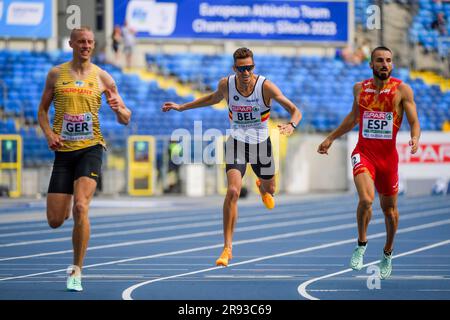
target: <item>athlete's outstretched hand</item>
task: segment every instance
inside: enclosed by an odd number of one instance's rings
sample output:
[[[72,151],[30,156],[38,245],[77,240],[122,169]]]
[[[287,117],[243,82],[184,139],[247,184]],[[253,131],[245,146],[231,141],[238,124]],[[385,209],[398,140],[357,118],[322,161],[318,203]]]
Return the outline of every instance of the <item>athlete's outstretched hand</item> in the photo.
[[[293,133],[294,129],[292,125],[289,123],[287,124],[282,124],[278,125],[279,130],[281,134],[288,136],[289,136]]]
[[[411,146],[411,154],[415,154],[416,153],[418,149],[419,141],[418,137],[413,137],[409,142],[409,146]]]
[[[162,111],[165,112],[167,112],[171,110],[175,110],[180,112],[182,111],[181,106],[173,102],[165,102],[162,107]]]
[[[326,138],[319,146],[317,150],[318,153],[323,154],[328,154],[328,152],[327,152],[330,147],[333,141],[328,138]]]

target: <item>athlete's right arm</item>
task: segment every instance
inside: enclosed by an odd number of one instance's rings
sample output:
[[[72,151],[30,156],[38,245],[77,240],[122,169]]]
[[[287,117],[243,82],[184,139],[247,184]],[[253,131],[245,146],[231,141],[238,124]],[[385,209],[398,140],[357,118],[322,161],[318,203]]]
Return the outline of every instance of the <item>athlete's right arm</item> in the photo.
[[[62,138],[59,135],[55,134],[50,126],[48,115],[49,108],[53,99],[54,93],[54,88],[59,72],[59,67],[54,67],[48,73],[44,90],[41,99],[38,112],[38,120],[39,124],[47,139],[48,145],[51,150],[56,150],[63,146]]]
[[[219,81],[218,88],[215,92],[212,93],[197,99],[191,102],[179,105],[173,102],[165,102],[162,107],[162,111],[165,112],[172,110],[175,110],[180,112],[191,109],[209,106],[216,104],[223,100],[226,95],[227,88],[227,84],[228,78],[224,78]]]
[[[319,146],[317,152],[321,154],[328,154],[328,150],[331,146],[334,140],[338,138],[348,132],[354,128],[357,123],[358,125],[359,118],[358,97],[361,90],[362,84],[357,82],[354,86],[353,91],[354,98],[351,112],[347,115],[339,126],[327,136],[327,137]]]

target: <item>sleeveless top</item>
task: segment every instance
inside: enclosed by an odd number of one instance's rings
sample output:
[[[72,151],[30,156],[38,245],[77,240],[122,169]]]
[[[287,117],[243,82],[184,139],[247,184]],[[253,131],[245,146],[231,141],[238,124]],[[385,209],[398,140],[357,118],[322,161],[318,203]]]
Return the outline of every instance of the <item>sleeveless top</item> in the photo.
[[[231,127],[231,135],[234,139],[251,144],[257,144],[263,142],[269,137],[268,124],[268,120],[270,116],[270,107],[265,104],[263,96],[263,84],[266,79],[262,76],[258,76],[254,87],[250,95],[246,96],[242,95],[237,88],[236,79],[235,75],[228,76],[228,100],[229,116]]]
[[[402,115],[397,114],[394,103],[394,98],[399,86],[403,81],[391,77],[379,93],[377,97],[376,93],[377,91],[373,78],[363,81],[361,91],[359,95],[359,137],[357,147],[361,152],[370,156],[378,158],[383,158],[393,152],[396,153],[396,137],[402,121]]]
[[[55,115],[53,123],[53,131],[62,137],[64,146],[57,151],[73,151],[85,148],[98,144],[106,145],[100,129],[100,125],[98,116],[98,112],[101,105],[101,93],[99,89],[98,76],[100,69],[97,65],[91,64],[91,71],[85,79],[81,80],[77,80],[70,74],[71,66],[71,61],[61,65],[59,75],[54,88],[54,99]]]

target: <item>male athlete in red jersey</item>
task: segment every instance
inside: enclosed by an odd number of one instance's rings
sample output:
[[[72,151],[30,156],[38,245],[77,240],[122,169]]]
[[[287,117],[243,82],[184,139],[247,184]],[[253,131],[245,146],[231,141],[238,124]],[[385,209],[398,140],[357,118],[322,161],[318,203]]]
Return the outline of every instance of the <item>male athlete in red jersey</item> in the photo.
[[[419,144],[420,128],[411,87],[400,80],[390,77],[393,67],[391,50],[385,47],[377,47],[372,51],[370,66],[372,68],[374,77],[354,85],[354,100],[352,109],[337,129],[336,129],[319,145],[318,152],[325,155],[334,140],[351,130],[359,122],[359,140],[351,156],[354,179],[359,198],[357,213],[358,235],[358,243],[351,258],[350,265],[354,270],[360,270],[363,265],[363,258],[366,248],[367,240],[366,236],[368,225],[372,215],[372,203],[374,199],[374,186],[379,194],[380,204],[384,214],[387,234],[383,255],[379,265],[381,280],[389,277],[392,271],[392,257],[394,237],[397,229],[399,216],[397,206],[398,180],[398,154],[396,148],[396,137],[402,121],[404,111],[411,129],[411,138],[409,142],[412,154],[416,153]]]

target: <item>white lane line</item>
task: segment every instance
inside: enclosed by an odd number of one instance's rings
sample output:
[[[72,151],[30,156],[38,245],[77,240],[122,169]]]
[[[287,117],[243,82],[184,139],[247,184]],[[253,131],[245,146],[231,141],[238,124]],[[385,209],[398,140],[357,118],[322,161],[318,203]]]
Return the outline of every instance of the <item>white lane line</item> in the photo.
[[[205,278],[212,279],[265,279],[263,280],[272,279],[290,279],[296,277],[302,276],[306,276],[308,275],[303,275],[301,274],[293,276],[291,275],[272,275],[268,274],[270,275],[213,275],[205,276]]]
[[[46,270],[49,268],[37,267],[21,268],[16,268],[15,266],[14,271],[18,270]],[[11,268],[1,268],[0,271],[11,271]],[[31,271],[27,271],[29,272]]]
[[[305,272],[308,271],[314,271],[325,270],[327,269],[311,268],[313,269],[297,268],[235,268],[234,271],[256,272],[274,271],[277,272],[282,271],[280,272],[286,271],[284,272],[294,271],[292,272],[298,271],[296,272],[301,271]]]
[[[433,275],[429,276],[427,275],[423,276],[417,275],[407,275],[409,276],[403,275],[394,275],[389,278],[389,279],[396,280],[450,280],[449,276],[443,275]],[[363,278],[367,280],[368,276],[357,276],[354,278]],[[350,280],[355,279],[352,277],[347,278]]]
[[[260,230],[281,227],[333,221],[345,218],[353,218],[355,214],[351,213],[322,217],[303,219],[296,221],[279,222],[275,223],[259,225],[248,227],[239,228],[234,232]],[[222,224],[221,220],[217,220],[217,221],[168,226],[152,228],[138,229],[124,231],[103,233],[91,235],[91,239],[112,236],[145,233],[161,231],[177,230],[194,227],[200,227],[218,225]],[[61,238],[38,240],[1,244],[0,247],[9,247],[36,244],[70,241],[72,237],[65,237]],[[448,214],[448,208],[441,208],[413,214],[406,214],[403,220],[421,217],[427,217],[433,215],[444,214]],[[117,246],[137,244],[145,243],[149,240],[140,240],[136,241],[88,248],[88,250],[99,248],[107,248],[107,246]],[[265,216],[265,217],[242,218],[240,222],[251,222],[269,219],[272,217]],[[54,254],[60,254],[70,252],[70,250],[56,251]],[[5,261],[18,258],[16,257],[9,258],[1,258],[0,261]],[[25,258],[36,256],[42,256],[42,254],[23,256]],[[216,234],[220,231],[213,231],[210,235]],[[161,239],[166,239],[162,241],[171,241],[166,238],[158,238]],[[380,218],[375,221],[377,221],[384,220],[384,218]],[[198,233],[204,235],[208,235],[207,233]],[[285,214],[289,216],[293,214]],[[305,216],[311,215],[313,213],[306,215]],[[194,232],[193,237],[196,237]]]
[[[104,271],[116,271],[117,273],[120,271],[162,271],[166,270],[181,271],[187,271],[190,269],[184,268],[139,268],[97,268],[96,267],[95,272]]]
[[[185,234],[176,236],[157,238],[146,240],[140,240],[104,245],[90,247],[88,250],[94,250],[141,244],[155,243],[160,242],[176,240],[195,238],[214,235],[220,235],[224,231],[218,230],[214,231],[210,231]],[[277,227],[280,227],[296,225],[302,225],[312,223],[327,222],[336,220],[340,220],[346,217],[353,217],[353,214],[345,214],[343,215],[333,216],[325,218],[315,218],[305,219],[294,222],[290,221],[284,222],[237,228],[234,232],[240,232],[270,229]],[[5,261],[28,258],[59,254],[69,253],[73,250],[62,250],[53,252],[22,256],[4,258],[0,258],[0,261]],[[356,225],[356,224],[352,222],[351,226]],[[175,225],[172,229],[177,229]],[[377,223],[374,219],[373,223]],[[71,238],[66,239],[70,240]]]
[[[147,233],[163,231],[167,231],[214,226],[222,224],[222,219],[216,219],[212,221],[174,225],[158,227],[138,229],[101,233],[91,235],[90,239],[97,238],[101,238],[115,236]],[[282,227],[296,225],[325,222],[354,217],[354,213],[348,213],[336,215],[330,215],[326,212],[324,217],[319,217],[297,220],[299,221],[287,221],[268,224],[257,226],[253,226],[254,230],[269,228]],[[5,247],[21,246],[34,244],[51,243],[70,241],[73,237],[69,236],[70,237],[64,237],[49,239],[35,240],[0,244],[0,248]],[[240,222],[242,223],[249,222],[256,222],[269,220],[273,220],[273,217],[267,215],[262,217],[246,218],[242,218]],[[300,215],[290,213],[283,215],[289,217],[296,217]],[[317,216],[317,212],[311,212],[303,216],[303,217],[312,215]],[[287,217],[277,216],[277,218],[285,218]]]
[[[205,250],[213,248],[221,248],[224,244],[218,244],[209,246],[163,253],[141,257],[138,257],[113,261],[83,266],[85,269],[100,266],[116,264],[120,263],[140,260],[180,254]],[[354,238],[337,242],[289,252],[266,257],[253,259],[246,261],[228,265],[233,266],[266,260],[274,257],[278,257],[290,255],[298,253],[316,250],[346,243],[354,242]],[[67,268],[55,270],[18,276],[9,277],[0,279],[2,281],[20,279],[49,274],[64,272],[66,272]],[[413,227],[405,228],[403,232],[413,231],[446,224],[450,224],[450,219]],[[239,241],[234,244],[237,245],[259,241],[261,239],[262,241],[280,237],[289,237],[289,235],[279,235],[255,239]],[[159,281],[171,278],[205,272],[212,270],[218,269],[223,267],[213,267],[180,275],[170,276],[172,277],[159,278]],[[314,231],[323,232],[317,230],[308,230],[302,232],[314,233]],[[336,227],[339,229],[349,225],[342,225]],[[333,228],[321,228],[324,229],[329,229],[326,231],[332,231]],[[384,232],[379,234],[380,236],[384,236]],[[131,298],[131,293],[134,289],[130,291],[130,300]],[[143,283],[138,286],[144,285]],[[354,227],[357,224],[353,224]],[[126,290],[133,288],[131,287]]]
[[[362,291],[359,289],[318,289],[316,290],[310,290],[308,291],[321,292],[342,292],[344,291],[353,292]]]
[[[259,264],[255,264],[255,266],[266,266],[270,267],[281,266],[295,267],[310,266],[316,266],[320,267],[327,266],[338,266],[340,267],[344,265],[342,264],[323,264],[319,263],[313,264],[301,264],[303,263],[295,264],[291,263],[287,264],[277,263],[263,263]],[[316,270],[315,268],[314,270]]]
[[[200,212],[187,216],[184,212],[182,216],[160,217],[149,217],[153,220],[149,221],[140,219],[132,219],[132,221],[124,222],[112,222],[109,218],[107,221],[97,222],[92,227],[93,230],[139,226],[149,225],[161,223],[167,223],[176,222],[205,220],[203,216],[212,214],[210,211]],[[305,206],[306,205],[294,207],[297,212],[292,213],[292,206],[284,206],[276,211],[276,218],[287,218],[293,216],[304,216],[317,215],[318,213],[329,214],[336,214],[346,212],[348,210],[335,210],[334,202],[326,202],[315,205]],[[62,227],[55,230],[48,228],[48,224],[41,224],[45,229],[30,231],[24,231],[0,234],[0,237],[7,237],[33,235],[63,233],[68,233],[72,231],[72,227]],[[242,222],[249,217],[264,215],[262,221],[268,218],[273,219],[273,216],[266,215],[266,209],[252,211],[251,213],[245,213],[245,217],[240,220]],[[402,208],[402,211],[411,208],[418,209],[418,205],[421,207],[425,207],[429,204],[437,205],[434,200],[432,201],[418,204],[410,203]],[[439,209],[439,207],[432,206],[434,208],[424,208],[422,211]],[[340,207],[347,207],[345,203],[340,202]],[[328,208],[331,207],[332,211],[323,210]],[[12,226],[7,229],[16,229]],[[63,240],[67,240],[66,238],[62,238]],[[303,213],[308,211],[308,214]]]
[[[221,230],[204,232],[186,234],[175,236],[151,239],[147,240],[140,240],[104,245],[94,246],[87,248],[88,251],[128,246],[162,242],[167,241],[196,238],[207,236],[223,234]],[[22,259],[39,257],[64,254],[71,254],[73,250],[60,250],[62,251],[57,251],[21,256],[10,257],[4,258],[0,258],[0,261],[6,261]],[[416,218],[425,217],[441,214],[447,214],[448,210],[445,208],[443,209],[433,210],[426,213],[421,213],[409,214],[403,217],[402,221]],[[236,228],[235,233],[249,231],[271,228],[266,225],[259,226],[241,227]],[[350,223],[352,224],[339,225],[342,227],[338,229],[330,229],[333,230],[337,230],[354,227],[357,223]],[[384,218],[381,218],[372,220],[371,225],[384,223]],[[304,235],[304,231],[285,234],[289,237],[293,236]],[[322,233],[330,230],[327,228],[321,228],[317,229],[312,229],[314,234],[316,230],[321,230]],[[306,218],[302,223],[306,224]],[[262,240],[267,238],[258,238]]]
[[[120,266],[179,266],[177,267],[184,266],[191,266],[195,265],[202,266],[210,266],[210,264],[202,263],[128,263],[124,263],[122,264],[117,264]],[[166,269],[162,269],[160,270],[164,270]]]
[[[356,223],[349,223],[330,227],[311,229],[296,232],[286,233],[276,235],[250,239],[247,240],[235,241],[234,246],[244,244],[261,242],[279,239],[281,239],[318,233],[342,230],[356,227]],[[106,265],[116,264],[125,262],[142,260],[187,253],[208,250],[208,249],[223,248],[223,243],[219,244],[194,248],[174,251],[138,257],[123,259],[101,263],[88,265],[84,266],[83,269]],[[5,278],[0,278],[0,281],[2,281],[25,278],[31,277],[44,274],[58,273],[66,270],[68,268],[56,270],[13,277]],[[146,243],[153,242],[159,242],[161,239],[146,240]],[[168,238],[183,238],[187,235],[181,235],[183,236],[167,237]],[[215,234],[221,234],[223,231],[216,231]],[[448,219],[446,223],[450,224],[450,219]],[[6,260],[12,258],[5,258],[0,260]],[[192,238],[192,233],[188,235]],[[72,250],[67,250],[67,252],[72,252]]]
[[[305,212],[297,210],[296,212],[292,212],[292,210],[278,210],[275,216],[266,214],[266,210],[255,210],[241,218],[240,222],[255,221],[262,221],[294,217],[322,216],[327,215],[344,213],[348,213],[349,209],[341,209],[328,211],[321,207],[322,208],[309,208]],[[97,224],[92,226],[93,231],[104,229],[118,228],[150,225],[168,223],[179,223],[183,222],[204,221],[205,219],[204,215],[208,214],[210,217],[211,215],[210,211],[193,216],[192,215],[188,216],[185,215],[166,218],[153,218],[149,221],[145,220],[116,223]],[[72,226],[68,227],[62,227],[55,230],[49,228],[33,231],[26,231],[0,234],[0,237],[8,237],[32,235],[37,235],[61,233],[68,233],[72,232]],[[217,215],[217,221],[221,223],[222,216]],[[102,236],[100,232],[99,234],[93,234],[91,238]],[[67,238],[58,238],[63,240],[67,240]]]
[[[352,243],[356,240],[353,238],[349,239],[320,245],[287,252],[257,258],[243,261],[236,263],[229,264],[229,267],[247,264],[270,259],[287,256],[295,254],[313,251],[321,249],[326,248],[337,246],[344,244]],[[176,275],[169,276],[151,280],[139,283],[132,286],[124,290],[121,297],[125,300],[132,300],[131,293],[136,289],[142,286],[156,282],[201,273],[203,273],[218,269],[223,267],[213,267]],[[396,234],[409,232],[450,224],[450,219],[439,221],[431,223],[399,229]],[[367,237],[371,239],[385,236],[385,232],[381,232]]]
[[[46,224],[45,211],[45,207],[40,210],[32,211],[24,213],[23,212],[19,212],[8,214],[4,214],[0,212],[0,224],[13,224],[13,226],[6,227],[6,229],[14,228],[18,229],[33,228],[36,222],[42,223],[44,225]],[[124,214],[122,209],[99,209],[91,210],[90,217],[95,218],[104,218],[109,220],[114,217],[120,216],[122,219]],[[169,208],[157,208],[158,212],[153,208],[148,208],[146,209],[135,209],[131,213],[129,210],[128,214],[133,215],[146,214],[144,215],[153,214],[160,214],[163,212],[175,212],[179,211],[179,208],[167,209]],[[17,223],[23,224],[21,225],[23,226],[17,227]]]
[[[450,290],[450,289],[421,289],[416,291],[432,292],[449,292]]]
[[[354,271],[350,268],[333,273],[329,274],[319,277],[311,279],[299,285],[297,289],[300,295],[305,298],[311,300],[321,300],[309,294],[308,294],[306,289],[309,284],[338,275]],[[427,250],[441,246],[446,245],[450,243],[450,239],[443,241],[430,245],[419,248],[398,254],[394,255],[393,259],[399,258],[404,256]],[[378,260],[362,265],[365,267],[379,263],[379,260]],[[401,231],[405,232],[404,230]]]
[[[202,208],[194,210],[184,210],[180,216],[179,211],[181,210],[166,212],[168,211],[163,208],[161,212],[149,211],[128,212],[126,217],[132,221],[142,220],[142,217],[136,217],[139,216],[146,215],[146,217],[151,214],[151,219],[171,218],[184,217],[197,217],[200,215],[211,215],[211,211],[216,212],[221,214],[218,207],[214,206],[209,208]],[[356,203],[354,199],[344,199],[339,202],[327,200],[317,203],[316,202],[310,203],[283,204],[278,207],[276,212],[279,213],[288,212],[295,208],[298,211],[304,211],[313,209],[317,210],[321,209],[326,211],[330,207],[335,208],[338,203],[342,207],[348,207],[348,205]],[[53,232],[56,232],[62,229],[53,230],[49,228],[47,223],[39,222],[38,225],[35,221],[18,226],[17,224],[6,226],[0,226],[0,230],[29,229],[40,227],[46,227],[45,230]],[[124,217],[117,217],[118,213],[108,216],[104,214],[100,215],[95,210],[91,215],[92,220],[97,225],[105,223],[112,223],[118,221],[116,220],[122,221]],[[247,216],[267,213],[267,209],[263,209],[259,206],[253,208],[255,204],[248,206],[241,204],[241,212]],[[423,202],[420,204],[436,203],[435,202]],[[42,212],[37,212],[36,214],[42,215]],[[97,218],[101,218],[101,221],[97,221]],[[0,218],[1,216],[1,209],[0,211]]]
[[[276,220],[294,217],[302,218],[297,224],[320,222],[324,222],[329,220],[319,220],[322,219],[328,219],[335,217],[338,219],[344,216],[337,216],[337,214],[348,214],[350,218],[351,213],[346,209],[342,209],[327,211],[321,206],[320,208],[310,207],[306,212],[302,212],[289,210],[278,211],[276,216],[264,214],[265,210],[255,211],[240,219],[240,223],[253,222],[257,222],[278,219]],[[222,218],[220,217],[211,221],[198,223],[182,224],[149,228],[145,228],[102,233],[93,233],[90,238],[97,238],[114,236],[135,234],[184,229],[187,228],[211,226],[222,224]],[[156,219],[150,221],[137,221],[100,225],[94,229],[114,228],[139,225],[140,226],[150,224],[167,223],[187,221],[205,220],[205,217],[192,216],[177,217]],[[71,236],[65,237],[16,242],[0,244],[0,247],[6,247],[47,243],[62,242],[71,240]],[[0,235],[0,237],[23,235],[44,234],[60,232],[72,232],[67,228],[54,230],[44,229],[46,230],[19,232]],[[307,220],[302,219],[310,216],[316,217]],[[323,218],[317,218],[317,216],[326,216]],[[440,209],[436,208],[428,211]]]
[[[413,269],[407,269],[399,268],[397,264],[396,265],[396,273],[399,272],[428,272],[433,271],[431,272],[444,271],[450,271],[449,269],[417,269],[411,268]]]
[[[149,221],[142,220],[138,221],[134,221],[118,223],[108,223],[96,225],[92,226],[92,231],[97,230],[115,228],[131,227],[138,226],[167,223],[182,222],[189,221],[204,220],[204,217],[200,216],[201,217],[182,217],[166,218],[156,219]],[[59,228],[55,230],[48,228],[48,227],[42,230],[32,231],[26,231],[0,234],[0,237],[12,237],[30,235],[52,234],[59,233],[68,233],[72,231],[72,226],[65,227]]]
[[[83,266],[83,269],[91,268],[108,265],[119,264],[125,262],[135,261],[154,258],[162,257],[172,255],[182,254],[192,252],[205,250],[215,248],[223,247],[223,244],[216,244],[218,245],[213,245],[205,247],[195,248],[175,251],[145,256],[118,260],[101,263],[94,264]],[[4,281],[11,280],[27,278],[47,274],[51,274],[56,273],[63,272],[67,271],[67,267],[63,269],[53,270],[45,272],[29,274],[19,276],[15,276],[6,278],[0,278],[0,281]]]
[[[151,217],[147,217],[143,220],[141,216],[139,219],[132,219],[132,221],[122,222],[95,222],[91,222],[93,231],[97,230],[115,228],[119,228],[128,227],[150,225],[156,224],[171,223],[177,222],[177,223],[189,221],[199,221],[197,220],[205,221],[205,215],[211,216],[211,212],[206,211],[204,212],[199,212],[194,215],[187,215],[184,211],[182,215],[178,215],[170,217],[159,218]],[[44,229],[37,230],[33,231],[25,231],[8,233],[0,234],[0,237],[10,237],[17,236],[47,234],[64,233],[68,233],[72,232],[72,226],[67,226],[61,227],[57,229],[53,229],[49,228],[47,224],[43,225]],[[264,211],[260,210],[255,212],[252,212],[249,216],[261,214]]]
[[[107,275],[109,274],[104,275],[98,274],[100,275],[90,275],[84,276],[84,278],[88,278],[92,280],[103,279],[141,279],[145,277],[148,277],[159,276],[154,274],[138,275]]]
[[[396,263],[396,265],[397,267],[402,266],[402,267],[409,266],[419,267],[419,266],[435,267],[448,266],[446,267],[450,266],[450,264],[432,264],[434,265],[430,266],[429,263],[422,264],[420,263],[414,264],[410,264]]]
[[[11,267],[12,266],[65,266],[68,264],[58,263],[1,263],[0,266],[8,266],[9,270]]]
[[[89,216],[92,222],[96,224],[117,223],[124,220],[125,215],[128,222],[137,221],[141,221],[144,217],[144,219],[155,218],[159,218],[158,215],[162,214],[168,217],[172,216],[175,217],[178,212],[166,212],[165,210],[161,210],[161,212],[147,211],[143,211],[141,210],[137,212],[129,211],[128,210],[125,214],[122,208],[120,211],[115,212],[108,216],[104,214],[99,215],[98,216],[99,212],[94,210],[89,212]],[[45,228],[45,230],[53,230],[48,227],[48,224],[44,214],[41,210],[39,213],[42,217],[39,221],[33,220],[25,223],[21,222],[9,222],[6,226],[0,220],[0,231],[5,230],[9,231],[18,229],[21,230],[32,229]],[[119,217],[117,212],[122,213]],[[57,229],[60,230],[65,227]]]

